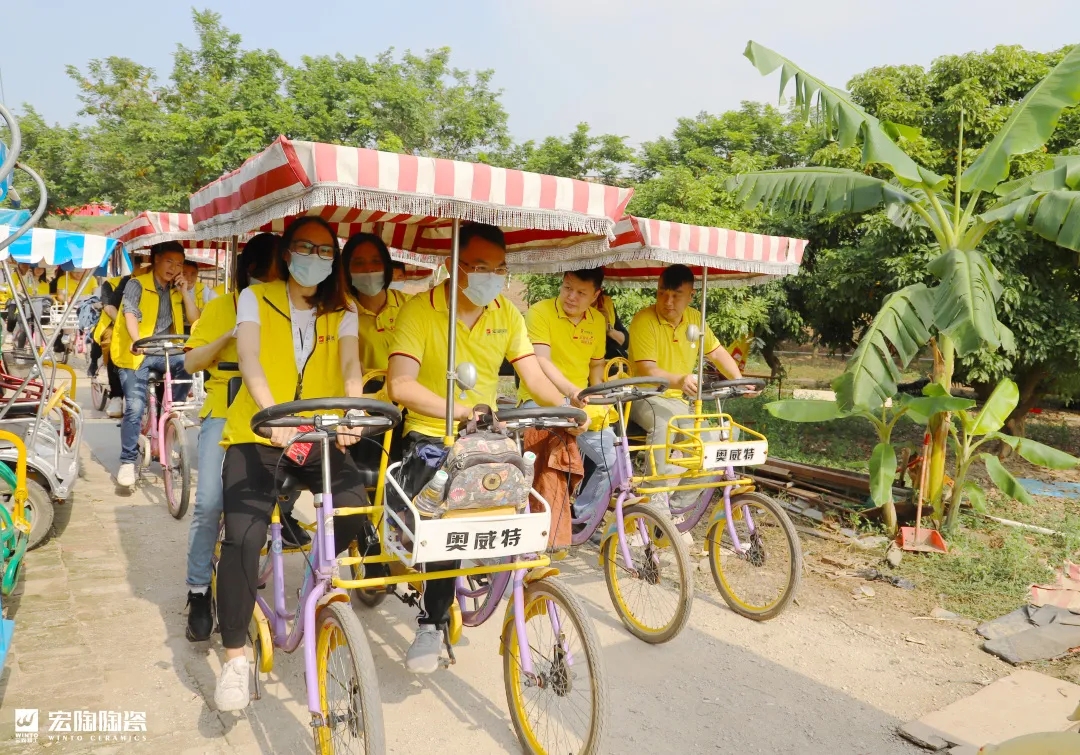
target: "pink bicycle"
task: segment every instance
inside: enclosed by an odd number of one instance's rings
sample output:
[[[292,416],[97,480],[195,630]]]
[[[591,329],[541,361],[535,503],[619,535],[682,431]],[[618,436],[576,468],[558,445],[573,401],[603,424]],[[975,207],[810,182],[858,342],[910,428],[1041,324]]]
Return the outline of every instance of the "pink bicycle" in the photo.
[[[169,364],[170,357],[181,354],[188,335],[178,334],[166,334],[140,339],[133,344],[146,355],[164,357],[164,368],[162,372],[151,370],[147,387],[147,406],[143,419],[139,442],[141,461],[138,471],[140,477],[155,459],[159,461],[164,479],[166,499],[170,514],[177,519],[183,518],[189,506],[191,491],[190,459],[185,444],[186,412],[199,407],[193,402],[173,402],[172,387],[179,383],[191,384],[191,380],[174,380]]]

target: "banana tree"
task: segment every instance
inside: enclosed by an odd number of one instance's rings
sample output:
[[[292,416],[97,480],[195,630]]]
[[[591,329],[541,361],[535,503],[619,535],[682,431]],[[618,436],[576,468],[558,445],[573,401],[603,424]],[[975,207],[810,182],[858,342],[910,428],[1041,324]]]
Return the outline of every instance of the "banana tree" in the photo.
[[[961,411],[975,405],[971,400],[947,395],[931,389],[931,395],[915,398],[899,394],[892,402],[883,403],[877,411],[856,407],[846,410],[833,401],[803,399],[788,399],[768,403],[765,408],[773,416],[786,421],[805,423],[817,423],[852,417],[861,417],[873,425],[878,435],[878,442],[873,450],[869,463],[871,500],[881,508],[883,523],[891,536],[896,533],[898,522],[892,493],[897,471],[896,452],[891,440],[892,433],[901,417],[907,416],[919,424],[925,424],[938,413]]]
[[[994,266],[977,248],[996,223],[1010,222],[1080,252],[1080,157],[1049,157],[1044,171],[1013,181],[1008,180],[1012,158],[1042,148],[1053,133],[1063,109],[1080,104],[1080,45],[1069,50],[1059,64],[1017,104],[1001,129],[968,166],[963,165],[963,118],[960,123],[955,177],[941,176],[915,162],[897,143],[915,136],[915,128],[875,119],[840,89],[827,85],[777,53],[750,40],[744,54],[764,76],[781,69],[780,100],[790,82],[795,81],[795,104],[808,118],[814,105],[829,133],[843,149],[859,144],[864,172],[836,168],[804,167],[745,173],[730,180],[729,187],[748,210],[758,206],[801,212],[857,213],[884,206],[898,225],[913,220],[928,227],[941,251],[926,268],[938,282],[934,287],[919,283],[892,293],[863,335],[843,374],[833,383],[840,409],[849,412],[859,409],[875,414],[896,392],[901,372],[924,346],[933,344],[935,357],[934,381],[949,392],[956,358],[982,348],[1014,350],[1013,333],[997,320],[996,307],[1002,291]],[[949,422],[946,411],[933,418],[929,497],[940,517]]]

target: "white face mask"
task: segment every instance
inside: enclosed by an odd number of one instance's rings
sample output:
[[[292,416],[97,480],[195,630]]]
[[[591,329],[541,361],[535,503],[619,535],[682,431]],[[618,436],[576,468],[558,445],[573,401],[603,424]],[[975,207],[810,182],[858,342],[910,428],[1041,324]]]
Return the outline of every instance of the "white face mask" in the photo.
[[[463,291],[464,295],[476,306],[481,307],[488,305],[503,291],[506,281],[506,277],[497,273],[482,273],[470,272],[468,276],[468,285]]]
[[[351,273],[351,280],[353,285],[361,295],[368,296],[374,296],[382,291],[385,277],[383,272],[371,272],[367,273]]]
[[[405,290],[405,281],[392,281],[388,287],[389,289],[401,291]]]

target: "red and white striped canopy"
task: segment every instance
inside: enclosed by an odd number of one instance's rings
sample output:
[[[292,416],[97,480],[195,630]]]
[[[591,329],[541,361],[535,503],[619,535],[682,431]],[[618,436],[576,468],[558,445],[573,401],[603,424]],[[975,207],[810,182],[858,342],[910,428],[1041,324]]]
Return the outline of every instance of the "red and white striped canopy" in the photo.
[[[359,231],[377,233],[390,247],[426,254],[449,254],[452,219],[488,223],[504,228],[510,253],[536,247],[557,250],[563,257],[602,252],[634,191],[630,189],[464,162],[278,138],[271,146],[189,198],[198,239],[207,239],[254,231],[282,231],[291,220],[302,215],[318,215],[328,220],[343,239]]]
[[[227,249],[227,245],[223,239],[207,240],[197,240],[195,232],[195,225],[191,215],[186,213],[176,213],[144,211],[135,216],[132,220],[108,232],[108,237],[118,239],[131,254],[166,241],[176,241],[181,243],[185,250],[186,257],[204,265],[216,265],[216,251]]]
[[[616,224],[615,238],[606,252],[585,261],[576,267],[605,267],[605,285],[630,286],[653,286],[666,265],[683,263],[692,269],[699,286],[703,269],[707,269],[709,285],[740,286],[760,284],[779,277],[797,273],[807,244],[807,240],[758,234],[658,220],[626,216]],[[522,272],[564,272],[575,268],[573,263],[556,260],[544,252],[531,251],[519,259],[515,269]]]

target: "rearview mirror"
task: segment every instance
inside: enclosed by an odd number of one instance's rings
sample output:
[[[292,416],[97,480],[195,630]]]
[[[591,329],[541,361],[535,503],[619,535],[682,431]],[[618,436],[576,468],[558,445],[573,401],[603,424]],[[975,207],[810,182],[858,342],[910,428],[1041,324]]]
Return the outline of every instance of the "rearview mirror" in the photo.
[[[462,362],[456,370],[455,377],[457,385],[464,391],[472,390],[477,385],[478,375],[475,365],[470,362]]]
[[[687,328],[686,334],[688,341],[692,342],[695,349],[701,336],[700,328],[695,324],[690,324]]]

